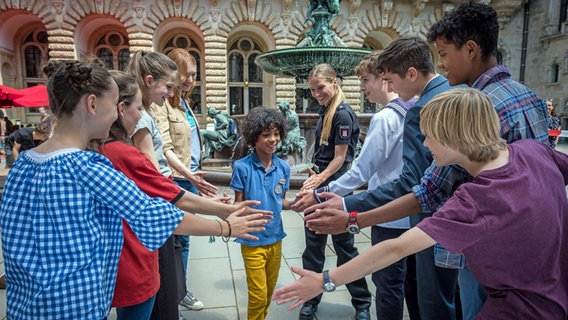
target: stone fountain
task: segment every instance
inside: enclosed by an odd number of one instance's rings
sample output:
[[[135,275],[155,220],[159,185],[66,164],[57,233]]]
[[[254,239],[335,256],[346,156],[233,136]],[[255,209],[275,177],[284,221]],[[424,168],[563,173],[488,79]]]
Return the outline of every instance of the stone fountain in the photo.
[[[255,61],[265,72],[281,76],[286,76],[306,79],[310,71],[316,64],[323,63],[327,63],[331,65],[337,73],[338,77],[342,78],[353,74],[354,67],[361,61],[363,57],[371,52],[371,50],[351,48],[346,45],[329,27],[329,21],[339,13],[339,0],[311,0],[306,22],[310,21],[313,28],[306,32],[305,38],[297,44],[296,48],[289,48],[265,52],[257,57]]]
[[[312,68],[319,63],[326,63],[331,65],[340,79],[352,75],[355,66],[372,50],[351,48],[346,45],[329,26],[330,21],[338,14],[341,0],[311,0],[305,23],[311,23],[312,28],[306,32],[305,37],[298,43],[296,47],[270,51],[264,53],[255,58],[255,63],[261,67],[263,71],[271,74],[299,79],[306,79]],[[311,163],[299,163],[292,161],[293,172],[297,173],[305,170]],[[290,184],[294,187],[299,187],[306,178],[305,176],[293,178]],[[307,117],[306,121],[312,122],[318,118],[317,114],[302,114],[299,118]],[[306,151],[302,150],[301,158],[306,160],[311,158],[309,146]],[[208,180],[223,180],[222,175],[214,174],[208,174]],[[313,149],[313,141],[308,141],[308,145]],[[234,147],[232,158],[236,155]]]
[[[311,0],[305,23],[311,22],[312,28],[306,32],[305,37],[298,43],[296,47],[270,51],[259,55],[255,61],[264,71],[278,76],[293,77],[297,79],[306,79],[314,66],[320,63],[326,63],[331,65],[340,79],[352,75],[355,67],[371,50],[351,48],[346,45],[329,26],[330,22],[339,12],[339,5],[342,0]],[[302,123],[318,121],[318,114],[301,114],[300,118]],[[309,141],[304,159],[310,159],[313,148],[313,141]],[[307,163],[299,164],[293,161],[292,168],[305,168]],[[304,135],[309,139],[310,134],[304,130]],[[308,127],[316,127],[314,123]]]

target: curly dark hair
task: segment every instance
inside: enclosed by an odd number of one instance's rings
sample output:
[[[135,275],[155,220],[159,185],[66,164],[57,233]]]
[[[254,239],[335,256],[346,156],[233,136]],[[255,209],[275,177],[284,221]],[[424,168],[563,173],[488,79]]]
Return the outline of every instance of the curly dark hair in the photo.
[[[496,11],[489,6],[481,3],[468,2],[459,6],[455,9],[445,13],[443,17],[430,28],[428,35],[428,41],[433,42],[440,38],[448,43],[454,44],[458,50],[469,40],[476,42],[480,46],[482,53],[482,58],[485,62],[489,57],[497,55],[497,50],[499,29],[499,25]]]
[[[241,130],[241,135],[244,140],[245,144],[251,148],[254,148],[259,137],[263,131],[273,128],[277,128],[280,134],[280,139],[284,140],[287,133],[287,127],[286,122],[281,112],[273,108],[263,107],[256,107],[249,112],[244,120],[243,119]]]

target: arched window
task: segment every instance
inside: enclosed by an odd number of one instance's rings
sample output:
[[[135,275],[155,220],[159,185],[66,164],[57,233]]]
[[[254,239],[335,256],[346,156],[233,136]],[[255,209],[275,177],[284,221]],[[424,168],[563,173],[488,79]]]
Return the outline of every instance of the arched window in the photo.
[[[102,61],[106,68],[118,70],[125,70],[129,60],[129,46],[127,37],[120,33],[114,31],[103,34],[97,41],[95,49],[96,56]]]
[[[23,68],[24,87],[31,87],[45,82],[45,77],[42,70],[43,66],[47,63],[48,57],[48,37],[47,32],[43,30],[39,31],[36,30],[29,33],[25,39],[22,47],[23,49]]]
[[[23,54],[23,69],[22,67],[23,85],[24,88],[35,86],[39,84],[44,84],[46,80],[46,76],[43,72],[43,66],[48,62],[48,36],[46,31],[41,29],[36,29],[28,34],[24,39],[22,46]],[[25,112],[28,115],[35,115],[39,114],[38,108],[26,108]]]
[[[201,63],[201,48],[198,43],[185,34],[180,34],[178,33],[167,40],[163,51],[165,55],[175,48],[181,48],[186,50],[193,56],[196,61],[197,67],[197,74],[193,90],[190,96],[190,102],[192,110],[196,114],[202,114],[202,93],[203,83],[201,75],[202,66]]]
[[[252,39],[247,37],[242,37],[232,43],[229,48],[227,65],[228,71],[228,77],[230,114],[247,114],[253,108],[263,105],[263,72],[261,68],[254,63],[255,58],[261,53],[261,48],[259,44]]]

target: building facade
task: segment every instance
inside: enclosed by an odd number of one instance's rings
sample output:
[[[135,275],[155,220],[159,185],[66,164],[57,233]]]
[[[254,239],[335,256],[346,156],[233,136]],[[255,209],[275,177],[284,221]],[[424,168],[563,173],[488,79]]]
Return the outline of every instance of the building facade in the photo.
[[[192,95],[192,105],[202,123],[206,123],[206,109],[212,107],[234,114],[245,114],[255,106],[275,106],[281,100],[289,100],[300,114],[313,111],[307,86],[301,79],[275,76],[264,72],[253,62],[257,55],[267,51],[294,47],[311,27],[305,23],[309,0],[121,0],[0,0],[0,83],[15,88],[29,87],[46,81],[41,68],[50,59],[81,59],[98,56],[109,68],[124,69],[132,53],[138,50],[166,52],[174,48],[186,48],[198,61],[197,85]],[[567,0],[485,0],[498,11],[501,27],[498,49],[503,62],[509,66],[514,78],[523,82],[544,98],[551,98],[557,106],[557,112],[564,118],[568,118],[568,45]],[[332,20],[331,27],[349,47],[380,50],[397,38],[410,35],[425,38],[430,26],[446,12],[463,2],[454,0],[342,0],[340,13]],[[376,107],[366,102],[359,91],[358,80],[354,77],[347,77],[342,83],[349,103],[360,112],[374,112]],[[39,123],[39,115],[35,109],[13,108],[5,110],[11,119],[18,119],[23,123]],[[433,57],[438,58],[432,46]]]

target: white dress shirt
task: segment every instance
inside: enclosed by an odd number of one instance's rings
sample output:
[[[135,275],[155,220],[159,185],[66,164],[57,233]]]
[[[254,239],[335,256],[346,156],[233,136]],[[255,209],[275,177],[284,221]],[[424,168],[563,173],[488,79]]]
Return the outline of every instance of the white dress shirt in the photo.
[[[403,144],[402,144],[404,124],[404,116],[407,112],[401,107],[394,103],[396,99],[388,103],[384,109],[377,113],[372,117],[368,131],[362,148],[358,156],[354,161],[351,168],[338,179],[329,184],[329,191],[343,196],[357,189],[366,182],[368,183],[368,190],[372,190],[399,177],[403,167],[402,156]],[[409,216],[401,219],[377,225],[386,228],[407,229],[410,227],[409,220]]]

